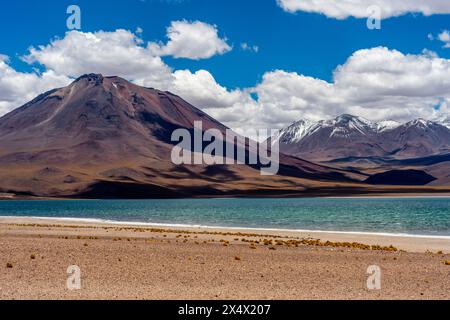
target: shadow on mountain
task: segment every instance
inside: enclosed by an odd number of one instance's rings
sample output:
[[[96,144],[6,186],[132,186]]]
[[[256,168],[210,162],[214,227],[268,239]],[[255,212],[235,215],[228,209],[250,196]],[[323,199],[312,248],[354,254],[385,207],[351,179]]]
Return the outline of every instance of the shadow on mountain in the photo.
[[[87,190],[75,196],[76,198],[93,199],[166,199],[186,197],[186,194],[181,193],[168,188],[162,187],[157,185],[149,184],[130,183],[120,182],[101,181],[91,185]]]
[[[329,164],[335,164],[352,162],[359,163],[367,163],[396,165],[423,166],[428,165],[432,165],[450,161],[450,154],[440,154],[438,155],[433,155],[425,157],[421,157],[404,159],[395,159],[383,157],[348,157],[335,159],[323,162]]]
[[[423,171],[417,170],[392,170],[370,176],[365,182],[369,184],[376,185],[385,185],[408,186],[415,186],[426,185],[437,179]]]

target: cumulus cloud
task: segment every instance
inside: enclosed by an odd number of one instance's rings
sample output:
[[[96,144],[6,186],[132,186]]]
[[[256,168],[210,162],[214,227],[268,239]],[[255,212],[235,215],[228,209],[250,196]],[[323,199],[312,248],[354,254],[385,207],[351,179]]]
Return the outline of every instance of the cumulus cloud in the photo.
[[[30,53],[22,59],[29,63],[38,63],[45,66],[47,70],[52,70],[56,73],[74,78],[86,73],[99,73],[107,75],[115,75],[130,79],[147,86],[167,87],[171,80],[171,69],[162,61],[160,57],[153,54],[149,48],[143,46],[143,40],[130,31],[119,29],[113,32],[98,31],[93,33],[89,32],[71,31],[67,33],[64,38],[52,40],[50,44],[30,49]]]
[[[450,48],[450,31],[448,30],[443,30],[442,32],[436,35],[436,36],[431,33],[428,34],[428,39],[431,41],[437,40],[443,43],[443,48]]]
[[[167,30],[167,36],[169,40],[166,44],[158,43],[151,43],[149,47],[154,53],[155,55],[162,56],[172,56],[176,58],[187,58],[196,60],[209,58],[215,55],[221,55],[233,49],[226,43],[227,39],[223,39],[219,37],[217,27],[203,22],[197,21],[192,22],[184,21],[173,21]]]
[[[332,82],[327,82],[322,80],[284,71],[274,71],[265,74],[262,82],[254,89],[259,97],[259,102],[263,115],[270,118],[275,125],[279,125],[291,119],[309,118],[314,119],[324,119],[347,113],[363,116],[373,120],[382,120],[389,119],[403,121],[419,117],[434,118],[439,112],[435,107],[443,102],[450,103],[450,60],[440,58],[435,54],[424,53],[417,55],[406,55],[398,51],[382,47],[356,51],[345,63],[335,69]]]
[[[382,18],[388,18],[403,15],[409,13],[420,13],[426,16],[434,14],[446,14],[450,13],[450,2],[447,0],[398,0],[394,1],[390,0],[277,0],[277,3],[285,10],[289,12],[295,12],[300,11],[323,14],[328,17],[339,19],[345,19],[349,17],[362,18],[366,18],[370,16],[372,12],[368,8],[375,5],[381,8]]]
[[[56,74],[54,71],[50,70],[40,74],[32,72],[29,73],[19,72],[13,69],[8,63],[8,57],[4,55],[0,55],[0,116],[18,107],[42,93],[51,89],[65,86],[70,83],[71,80],[65,76]]]
[[[248,128],[256,128],[258,123],[260,128],[266,128],[266,124],[257,122],[259,107],[256,101],[252,98],[250,89],[237,89],[231,90],[217,83],[213,76],[207,70],[200,70],[194,73],[188,70],[178,70],[174,72],[174,81],[170,90],[185,99],[190,103],[201,109],[216,119],[220,121],[229,127],[234,129],[241,134],[245,134]]]
[[[241,90],[230,91],[226,88],[218,84],[212,75],[207,70],[200,70],[194,73],[188,70],[179,70],[174,72],[174,80],[171,89],[182,97],[189,97],[190,102],[204,109],[208,109],[225,108],[229,107],[246,98]]]

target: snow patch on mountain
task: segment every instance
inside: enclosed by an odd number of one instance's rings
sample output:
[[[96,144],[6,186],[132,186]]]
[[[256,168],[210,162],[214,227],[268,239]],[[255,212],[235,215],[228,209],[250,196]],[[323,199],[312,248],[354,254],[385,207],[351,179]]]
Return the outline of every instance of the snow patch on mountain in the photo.
[[[398,122],[390,120],[386,120],[377,123],[377,131],[380,132],[381,132],[394,129],[400,126],[402,124]]]
[[[423,119],[417,119],[404,124],[396,121],[388,120],[377,122],[373,122],[362,117],[345,114],[329,120],[322,120],[317,122],[306,119],[301,120],[294,123],[288,127],[282,130],[276,138],[282,143],[289,144],[294,144],[300,142],[306,137],[321,129],[328,128],[332,128],[329,138],[333,137],[350,138],[355,135],[371,136],[393,130],[403,125],[407,127],[416,127],[422,129],[429,128],[436,124],[440,124],[450,129],[450,116],[442,117],[435,122]]]
[[[309,134],[312,130],[319,123],[309,120],[305,119],[296,122],[290,126],[286,128],[281,131],[278,137],[282,143],[295,143],[301,141],[305,136]]]

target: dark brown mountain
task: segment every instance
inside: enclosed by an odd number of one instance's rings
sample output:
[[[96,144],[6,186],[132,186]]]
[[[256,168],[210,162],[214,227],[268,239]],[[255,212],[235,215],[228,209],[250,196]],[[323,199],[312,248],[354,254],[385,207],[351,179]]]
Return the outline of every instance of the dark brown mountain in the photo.
[[[207,166],[203,165],[174,165],[170,157],[173,146],[170,140],[173,130],[180,128],[193,130],[194,121],[202,121],[204,130],[215,128],[225,133],[226,127],[179,97],[170,93],[138,86],[118,77],[108,77],[92,74],[81,77],[65,88],[56,89],[41,95],[23,106],[0,118],[0,193],[10,193],[39,196],[66,197],[134,197],[141,198],[238,195],[259,195],[296,194],[304,192],[315,192],[335,188],[340,185],[355,188],[350,183],[367,178],[358,174],[322,166],[290,156],[281,155],[279,176],[261,176],[258,166],[234,165]]]

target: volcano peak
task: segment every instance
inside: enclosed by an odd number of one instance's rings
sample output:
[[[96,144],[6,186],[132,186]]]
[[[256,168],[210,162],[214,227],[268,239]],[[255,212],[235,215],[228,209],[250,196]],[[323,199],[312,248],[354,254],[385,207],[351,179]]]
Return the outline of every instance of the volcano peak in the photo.
[[[101,74],[89,73],[91,74],[85,74],[79,77],[73,82],[77,83],[76,82],[86,81],[90,83],[94,82],[95,84],[100,85],[102,82],[103,84],[104,76]]]

